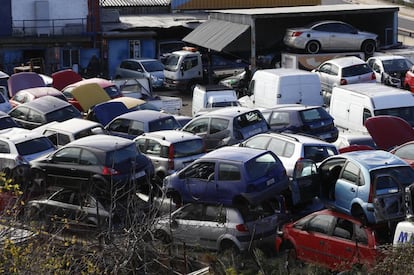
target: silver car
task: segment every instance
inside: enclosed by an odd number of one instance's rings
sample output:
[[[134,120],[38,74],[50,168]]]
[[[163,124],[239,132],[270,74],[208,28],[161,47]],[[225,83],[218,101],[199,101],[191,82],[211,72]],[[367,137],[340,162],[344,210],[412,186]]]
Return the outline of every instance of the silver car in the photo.
[[[150,159],[154,165],[155,173],[159,180],[161,180],[166,176],[184,167],[205,154],[205,149],[203,139],[195,134],[174,130],[163,130],[142,134],[134,139],[138,149]]]
[[[279,221],[277,213],[272,208],[266,209],[260,206],[253,209],[249,209],[239,210],[235,208],[227,207],[220,205],[196,204],[191,203],[183,206],[172,213],[161,217],[155,224],[155,237],[161,240],[165,243],[183,244],[193,247],[198,247],[220,251],[228,249],[233,249],[236,251],[248,251],[250,247],[263,246],[274,243],[275,236]]]
[[[305,50],[307,52],[313,54],[323,51],[362,51],[367,55],[372,55],[378,47],[378,36],[373,33],[359,31],[359,30],[347,23],[339,21],[320,21],[304,27],[287,29],[284,38],[284,42],[286,46],[293,48]]]

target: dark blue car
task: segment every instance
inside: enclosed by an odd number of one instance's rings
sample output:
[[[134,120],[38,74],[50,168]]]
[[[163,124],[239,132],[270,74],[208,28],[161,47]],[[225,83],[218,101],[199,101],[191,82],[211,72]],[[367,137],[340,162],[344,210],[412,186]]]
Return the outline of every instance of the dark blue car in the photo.
[[[246,205],[246,202],[250,204],[255,205],[284,193],[288,191],[289,183],[284,166],[276,155],[270,151],[249,148],[235,147],[228,146],[217,149],[205,155],[183,169],[165,178],[163,187],[168,197],[172,198],[173,202],[178,205],[189,202],[220,203],[227,206],[236,205]]]

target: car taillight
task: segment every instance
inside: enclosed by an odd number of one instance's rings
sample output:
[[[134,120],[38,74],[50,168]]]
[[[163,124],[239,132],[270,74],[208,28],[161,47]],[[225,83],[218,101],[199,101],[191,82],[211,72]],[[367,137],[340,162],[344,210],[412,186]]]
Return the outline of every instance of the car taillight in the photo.
[[[347,85],[347,80],[345,79],[341,79],[340,81],[340,85]]]
[[[372,73],[371,78],[371,80],[375,80],[376,78],[375,73]]]
[[[174,170],[174,146],[172,145],[169,146],[168,161],[168,169],[170,170]]]
[[[292,32],[292,37],[296,37],[301,35],[303,32],[299,32],[295,31],[297,32]]]
[[[116,175],[120,173],[115,169],[108,167],[103,167],[102,173],[103,175],[107,175],[111,176],[112,175]]]
[[[374,189],[372,185],[371,185],[368,198],[368,203],[372,203],[374,198]]]
[[[236,225],[236,230],[238,230],[240,232],[249,232],[248,227],[244,224],[240,224]]]

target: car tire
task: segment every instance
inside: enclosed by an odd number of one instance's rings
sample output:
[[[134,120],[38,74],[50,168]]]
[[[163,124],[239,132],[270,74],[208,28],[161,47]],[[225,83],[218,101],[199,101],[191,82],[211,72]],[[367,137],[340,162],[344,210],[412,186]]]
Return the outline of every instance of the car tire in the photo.
[[[367,225],[368,224],[368,220],[367,217],[364,212],[360,206],[353,206],[351,212],[352,216],[360,220],[363,225]]]
[[[309,41],[306,45],[305,49],[307,53],[313,54],[317,54],[320,50],[321,46],[319,42],[315,40],[310,40],[312,41]]]
[[[220,245],[220,253],[225,254],[235,255],[240,254],[240,251],[234,242],[229,240],[224,240]]]
[[[361,47],[361,51],[363,51],[366,56],[372,56],[376,50],[376,46],[374,41],[370,40],[367,40],[363,42]]]
[[[297,268],[301,266],[301,262],[297,259],[297,256],[296,249],[293,247],[286,250],[286,258],[285,267],[289,273],[291,273],[293,269]]]

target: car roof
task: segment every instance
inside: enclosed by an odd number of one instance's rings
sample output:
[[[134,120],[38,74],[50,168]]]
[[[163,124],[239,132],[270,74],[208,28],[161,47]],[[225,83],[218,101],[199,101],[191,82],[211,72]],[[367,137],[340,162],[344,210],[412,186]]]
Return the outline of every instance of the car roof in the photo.
[[[60,130],[68,132],[75,132],[74,130],[76,130],[76,132],[89,128],[94,127],[103,127],[100,123],[80,118],[72,118],[62,122],[58,122],[47,124],[48,125],[47,129]]]
[[[44,136],[37,132],[32,131],[27,129],[15,127],[11,128],[5,129],[4,130],[0,130],[0,139],[12,141],[10,142],[14,143],[18,143],[32,139],[36,138],[45,137]]]
[[[203,139],[199,136],[188,132],[176,130],[160,130],[162,131],[157,131],[146,133],[144,133],[136,138],[137,139],[141,137],[149,137],[157,139],[164,140],[168,141],[172,143],[181,142],[179,141],[194,139],[198,139],[202,140]]]
[[[263,155],[270,151],[268,151],[260,149],[257,149],[244,147],[230,146],[225,146],[227,147],[222,147],[214,150],[201,157],[200,159],[222,159],[229,160],[237,162],[245,162],[250,160],[260,155]]]
[[[361,151],[356,151],[344,153],[338,156],[344,158],[351,159],[357,162],[364,167],[369,171],[382,168],[400,166],[410,166],[406,162],[389,152],[381,150],[365,150]],[[334,156],[327,159],[338,157],[337,156]]]
[[[310,106],[298,104],[279,104],[281,105],[276,105],[272,107],[268,108],[261,108],[260,110],[266,111],[267,110],[298,110],[298,111],[302,110],[318,108],[321,108],[321,106]]]
[[[267,133],[261,133],[254,136],[252,138],[260,136],[266,136],[275,137],[294,142],[306,144],[321,144],[330,146],[335,147],[333,144],[317,138],[315,137],[302,134],[286,133],[276,133],[271,132]]]
[[[110,151],[117,148],[121,148],[135,143],[132,140],[116,136],[106,135],[102,134],[98,134],[96,135],[88,136],[75,140],[64,146],[65,147],[73,145],[78,146],[93,148],[104,151]]]
[[[63,95],[61,91],[57,90],[56,88],[50,87],[37,87],[33,88],[30,88],[21,90],[16,93],[17,94],[23,93],[27,93],[31,94],[36,97],[41,97],[47,95],[59,95],[57,96]]]
[[[258,109],[254,109],[246,107],[235,106],[233,107],[229,107],[217,109],[200,116],[200,117],[215,116],[222,116],[235,117],[241,114],[246,113],[250,111],[256,110]]]
[[[322,209],[324,210],[317,211],[309,214],[308,216],[312,216],[325,215],[333,216],[344,219],[349,220],[356,224],[362,225],[361,221],[349,215],[336,211],[332,209]],[[296,221],[292,222],[294,223],[298,222]]]
[[[371,59],[377,59],[382,61],[387,60],[402,59],[407,60],[407,58],[399,55],[377,55],[379,56],[375,56],[368,58]]]
[[[122,61],[141,61],[139,62],[151,61],[162,62],[158,60],[159,59],[145,58],[134,58],[136,59],[132,58],[133,59],[129,58],[131,59],[126,59]]]
[[[64,108],[64,107],[71,106],[71,104],[67,102],[56,97],[49,95],[45,95],[47,96],[44,96],[22,104],[15,108],[19,108],[25,106],[35,109],[41,112],[42,113],[47,113]]]
[[[162,118],[173,117],[171,114],[167,114],[162,112],[151,110],[136,110],[138,111],[134,111],[123,114],[113,119],[123,118],[124,119],[136,120],[144,122],[152,121],[158,119]]]
[[[355,56],[346,56],[344,57],[340,57],[328,60],[327,62],[334,64],[340,67],[348,67],[354,65],[362,64],[366,64],[367,63],[363,60]]]

